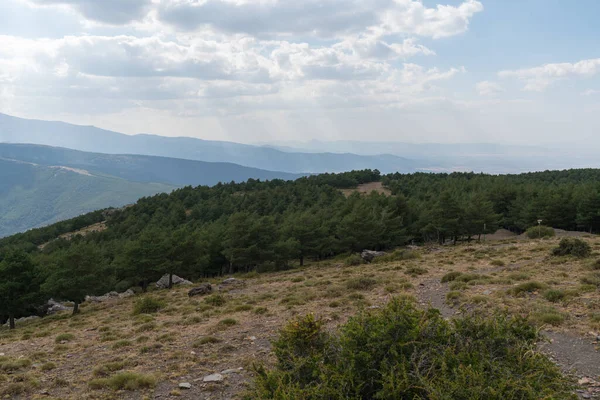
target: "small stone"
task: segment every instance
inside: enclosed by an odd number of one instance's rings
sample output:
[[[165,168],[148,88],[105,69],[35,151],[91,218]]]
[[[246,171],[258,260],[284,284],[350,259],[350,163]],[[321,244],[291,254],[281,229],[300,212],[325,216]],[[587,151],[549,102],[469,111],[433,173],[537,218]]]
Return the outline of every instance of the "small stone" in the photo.
[[[218,382],[223,381],[224,378],[223,375],[219,374],[220,373],[216,373],[204,377],[203,380],[203,382]]]
[[[255,341],[258,339],[254,336],[250,336],[245,339],[251,341]]]
[[[196,352],[195,351],[191,351],[190,354],[192,355],[196,355]]]
[[[192,387],[193,386],[189,383],[185,382],[186,383],[180,383],[179,386],[180,389],[191,389]]]
[[[5,353],[0,353],[0,356],[3,356],[1,357],[5,356]]]
[[[585,377],[578,380],[578,382],[579,385],[587,385],[591,383],[591,380],[589,378]]]
[[[493,292],[490,290],[485,290],[483,293],[483,295],[489,295]]]
[[[222,375],[226,375],[234,373],[237,373],[241,370],[237,369],[228,369],[221,372]]]

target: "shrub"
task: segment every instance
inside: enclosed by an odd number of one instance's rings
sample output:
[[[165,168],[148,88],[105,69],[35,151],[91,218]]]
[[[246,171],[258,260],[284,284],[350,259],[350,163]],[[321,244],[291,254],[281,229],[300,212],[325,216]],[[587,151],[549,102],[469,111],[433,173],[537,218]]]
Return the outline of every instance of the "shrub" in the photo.
[[[453,271],[444,275],[441,280],[442,283],[451,282],[455,280],[460,276],[462,275],[462,273],[457,271]]]
[[[217,323],[221,326],[227,327],[235,325],[238,323],[237,320],[236,320],[232,318],[227,318],[222,320]]]
[[[344,260],[344,265],[347,266],[357,266],[365,263],[365,262],[360,255],[356,254],[353,254],[349,256]]]
[[[134,304],[134,308],[133,313],[134,315],[155,313],[157,312],[166,306],[165,302],[154,298],[149,296],[145,296],[136,300]]]
[[[547,289],[543,294],[544,298],[549,301],[552,302],[558,302],[564,299],[566,296],[565,292],[561,290],[553,289]]]
[[[589,269],[594,270],[600,270],[600,259],[597,259],[589,265]]]
[[[567,256],[569,255],[581,258],[585,258],[590,256],[592,251],[591,246],[585,241],[581,239],[575,238],[563,238],[560,242],[558,247],[554,248],[552,252],[553,256]]]
[[[296,276],[298,277],[293,277],[290,281],[294,283],[298,283],[303,281],[306,279],[302,276]]]
[[[192,346],[195,348],[198,348],[208,344],[215,344],[221,342],[221,340],[215,337],[211,336],[205,336],[193,342]]]
[[[267,313],[268,311],[269,310],[265,307],[257,307],[254,311],[255,314],[262,315]]]
[[[128,340],[119,340],[112,345],[112,349],[119,349],[127,347],[129,347],[133,344]]]
[[[512,399],[532,400],[541,398],[572,398],[573,385],[548,358],[537,350],[536,343],[539,337],[536,329],[522,318],[499,314],[490,319],[473,315],[451,321],[445,321],[437,310],[420,311],[412,302],[396,300],[390,302],[384,309],[364,311],[334,332],[328,334],[321,321],[310,315],[293,320],[282,329],[278,340],[272,343],[277,362],[273,370],[258,366],[253,387],[245,399],[302,399],[306,400],[329,399],[336,400],[397,399],[401,400],[424,399]]]
[[[421,267],[415,266],[411,266],[413,267],[410,267],[405,270],[405,274],[414,276],[423,275],[427,273],[429,271],[426,269]]]
[[[407,249],[397,249],[391,253],[379,257],[375,257],[372,262],[373,263],[377,264],[400,261],[411,260],[417,259],[421,257],[420,253],[416,251]]]
[[[346,282],[346,288],[353,290],[370,290],[378,283],[375,279],[367,277],[360,277],[358,278],[352,278]]]
[[[127,390],[131,391],[148,388],[153,388],[156,384],[156,380],[153,376],[140,374],[132,372],[123,372],[108,378],[96,379],[89,382],[90,389],[99,389],[110,388],[114,390]]]
[[[207,296],[204,301],[208,304],[218,307],[223,306],[227,301],[225,297],[223,295],[219,294],[212,294],[214,295]]]
[[[546,285],[542,283],[535,281],[529,281],[531,282],[526,282],[518,285],[511,289],[510,290],[511,293],[516,296],[521,295],[525,293],[531,293],[546,288]]]
[[[504,261],[503,260],[495,259],[495,260],[490,261],[491,265],[501,267],[506,265]]]
[[[59,334],[55,339],[55,343],[58,343],[71,341],[76,338],[75,337],[73,334],[69,333],[65,333],[63,334]]]
[[[526,232],[527,236],[531,239],[549,238],[555,236],[555,232],[553,228],[545,226],[534,226],[529,228]]]

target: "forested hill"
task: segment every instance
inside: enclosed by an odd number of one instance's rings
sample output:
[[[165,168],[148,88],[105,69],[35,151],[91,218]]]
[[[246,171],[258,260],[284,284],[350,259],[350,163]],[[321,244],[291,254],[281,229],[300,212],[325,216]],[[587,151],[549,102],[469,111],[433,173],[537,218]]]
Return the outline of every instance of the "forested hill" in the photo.
[[[145,284],[165,273],[174,273],[190,278],[239,271],[281,269],[311,259],[321,259],[365,249],[389,249],[412,242],[475,238],[487,229],[488,234],[501,227],[520,232],[543,218],[545,224],[556,228],[600,231],[600,171],[590,169],[502,176],[459,173],[445,174],[380,175],[377,170],[313,176],[291,181],[276,180],[265,182],[253,180],[237,184],[219,184],[213,187],[186,187],[170,193],[140,199],[135,206],[109,212],[96,212],[75,219],[0,240],[0,255],[15,254],[15,247],[31,254],[31,262],[39,266],[38,276],[49,295],[78,302],[79,295],[94,294],[112,289],[121,290],[139,283]],[[363,195],[356,193],[347,197],[338,189],[381,180],[392,192],[391,196],[374,193]],[[51,240],[60,235],[103,220],[107,214],[107,230],[68,240]],[[59,285],[53,280],[66,280],[77,274],[80,292],[63,292],[61,288],[74,288],[71,284]],[[41,251],[37,246],[50,241]],[[44,286],[44,280],[55,283]]]

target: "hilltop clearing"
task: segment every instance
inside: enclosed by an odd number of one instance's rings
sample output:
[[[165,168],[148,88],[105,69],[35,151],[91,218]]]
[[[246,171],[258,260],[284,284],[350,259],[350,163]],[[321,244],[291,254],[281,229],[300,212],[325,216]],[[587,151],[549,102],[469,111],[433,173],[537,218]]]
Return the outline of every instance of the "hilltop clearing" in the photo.
[[[352,266],[344,259],[314,263],[304,268],[276,273],[237,275],[246,284],[223,293],[216,290],[221,279],[211,279],[215,293],[202,297],[187,297],[188,287],[152,291],[147,295],[160,305],[156,313],[133,315],[135,305],[144,295],[97,304],[85,303],[79,316],[62,314],[18,324],[16,331],[0,330],[1,373],[4,393],[23,391],[24,399],[48,392],[50,398],[60,399],[141,398],[143,394],[155,398],[222,399],[239,398],[253,378],[252,365],[256,362],[272,363],[271,342],[289,319],[313,312],[331,328],[340,325],[361,309],[382,307],[393,297],[414,298],[421,307],[433,306],[442,309],[444,315],[450,317],[477,310],[490,314],[497,309],[524,316],[548,333],[554,342],[545,346],[565,371],[573,369],[587,393],[593,394],[594,381],[600,374],[600,355],[592,349],[600,328],[598,282],[593,267],[600,245],[600,238],[584,238],[595,249],[594,258],[582,259],[550,256],[551,249],[557,246],[559,238],[539,241],[524,240],[406,250],[371,264]],[[120,391],[110,388],[106,382],[92,380],[117,376],[124,371],[152,377],[152,388]],[[204,382],[205,377],[219,373],[215,382]],[[179,383],[190,383],[191,389],[179,389]]]

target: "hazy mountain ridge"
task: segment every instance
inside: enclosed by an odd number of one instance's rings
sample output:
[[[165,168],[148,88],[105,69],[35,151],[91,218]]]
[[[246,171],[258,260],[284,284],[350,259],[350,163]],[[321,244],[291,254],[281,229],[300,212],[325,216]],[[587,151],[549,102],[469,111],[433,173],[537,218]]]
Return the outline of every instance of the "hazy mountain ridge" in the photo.
[[[132,181],[145,183],[156,182],[179,186],[192,185],[207,185],[211,186],[220,182],[242,182],[251,178],[264,180],[279,179],[289,180],[298,178],[304,175],[262,170],[229,163],[215,163],[163,157],[138,155],[118,155],[84,152],[64,148],[25,144],[12,144],[0,143],[0,157],[28,162],[48,166],[63,166],[106,174]]]
[[[139,198],[162,192],[168,192],[176,187],[168,185],[132,182],[109,176],[87,174],[66,168],[37,165],[23,161],[0,158],[0,229],[0,237],[49,224],[95,210],[112,206],[120,206],[134,202]]]
[[[212,141],[183,137],[166,137],[144,134],[131,136],[89,126],[81,126],[58,122],[23,119],[0,114],[0,142],[37,144],[68,148],[83,151],[116,154],[150,155],[211,162],[229,162],[255,168],[296,173],[337,172],[369,168],[378,169],[383,172],[411,172],[428,166],[428,163],[390,155],[373,155],[367,156],[345,153],[319,153],[285,152],[277,149],[222,141]]]

